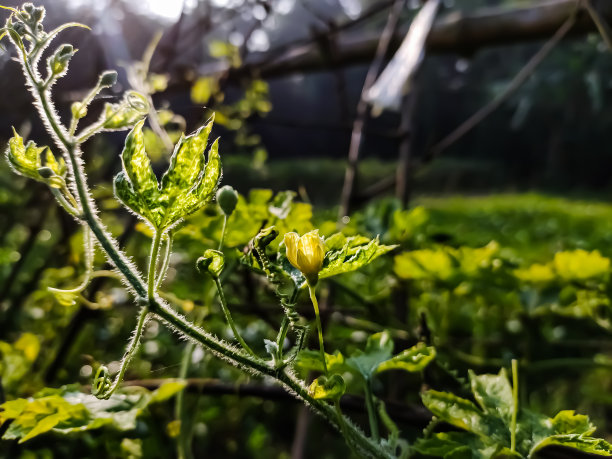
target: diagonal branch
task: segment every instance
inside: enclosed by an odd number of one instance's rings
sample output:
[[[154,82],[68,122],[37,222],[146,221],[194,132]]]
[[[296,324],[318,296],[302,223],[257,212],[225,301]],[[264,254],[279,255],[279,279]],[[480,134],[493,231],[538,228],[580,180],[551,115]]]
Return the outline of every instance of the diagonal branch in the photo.
[[[449,134],[430,149],[427,159],[431,160],[460,139],[479,124],[498,108],[527,81],[536,69],[562,39],[571,30],[575,23],[576,19],[577,7],[556,32],[528,62],[516,75],[506,89],[494,99],[475,113]]]

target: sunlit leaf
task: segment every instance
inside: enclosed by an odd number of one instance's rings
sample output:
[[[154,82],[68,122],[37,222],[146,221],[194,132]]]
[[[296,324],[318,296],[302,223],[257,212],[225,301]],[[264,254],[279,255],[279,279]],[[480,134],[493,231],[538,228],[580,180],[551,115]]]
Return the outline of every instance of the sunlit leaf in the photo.
[[[57,175],[64,176],[66,172],[66,166],[62,157],[58,162],[47,147],[38,147],[35,143],[31,141],[24,145],[23,138],[14,131],[13,137],[9,139],[8,146],[6,153],[9,161],[12,166],[17,173],[35,180],[47,183],[47,178],[41,176],[39,169],[42,167],[48,167]]]
[[[374,334],[369,337],[364,351],[358,350],[345,362],[354,369],[366,379],[370,379],[380,364],[390,359],[392,355],[394,344],[388,332],[383,332]]]
[[[500,419],[493,416],[486,415],[477,408],[475,404],[468,400],[458,397],[453,394],[429,390],[422,394],[422,400],[427,409],[440,419],[452,425],[481,436],[492,438],[505,444],[509,444],[510,434],[509,430]]]
[[[403,370],[409,372],[417,372],[421,371],[435,358],[436,354],[434,347],[427,346],[423,343],[418,343],[417,345],[405,350],[389,359],[379,364],[376,368],[375,372],[378,373],[391,370]]]
[[[213,95],[215,93],[218,91],[218,82],[216,78],[210,77],[201,77],[196,80],[195,84],[191,87],[191,99],[194,103],[199,104],[206,104]]]
[[[513,409],[512,387],[510,385],[505,369],[502,369],[498,375],[487,374],[483,375],[476,375],[471,369],[469,373],[471,388],[477,402],[483,410],[487,413],[495,415],[503,419],[506,425],[510,425]]]
[[[107,427],[122,431],[132,430],[136,428],[138,417],[143,414],[150,404],[162,402],[177,394],[185,385],[185,381],[170,381],[163,384],[153,393],[141,388],[132,388],[127,392],[112,395],[109,400],[101,400],[91,395],[69,389],[47,389],[38,394],[32,399],[18,399],[0,404],[0,425],[7,421],[12,421],[2,439],[18,439],[23,442],[50,431],[59,434],[68,434]]]
[[[409,252],[405,252],[395,256],[394,261],[394,271],[400,278],[407,279],[439,279],[444,280],[450,278],[453,273],[453,265],[451,259],[447,253],[439,250],[424,249]]]
[[[339,400],[346,390],[346,385],[343,378],[339,374],[334,374],[328,377],[321,376],[314,380],[309,387],[308,392],[314,399]]]
[[[309,350],[304,350],[299,353],[295,363],[297,367],[307,371],[312,371],[323,372],[324,370],[319,351]],[[326,364],[329,374],[340,373],[346,370],[347,368],[343,354],[337,351],[333,354],[325,354]]]
[[[122,159],[123,168],[131,185],[131,190],[137,197],[143,208],[138,212],[142,215],[156,227],[161,221],[163,210],[159,202],[159,192],[157,179],[151,167],[150,160],[145,150],[144,136],[142,132],[142,127],[145,121],[142,120],[132,129],[126,138],[124,148],[121,155]],[[126,194],[130,193],[124,193],[125,199],[129,199]]]
[[[373,262],[378,257],[394,249],[396,246],[381,245],[378,238],[371,240],[366,244],[354,245],[354,239],[351,237],[346,239],[344,246],[339,250],[331,250],[327,252],[322,270],[318,273],[320,279],[348,272],[354,271]]]
[[[553,261],[553,265],[556,272],[560,277],[566,280],[583,280],[591,278],[603,277],[608,275],[610,270],[610,259],[602,256],[598,250],[590,252],[580,249],[573,251],[566,251],[556,253]]]

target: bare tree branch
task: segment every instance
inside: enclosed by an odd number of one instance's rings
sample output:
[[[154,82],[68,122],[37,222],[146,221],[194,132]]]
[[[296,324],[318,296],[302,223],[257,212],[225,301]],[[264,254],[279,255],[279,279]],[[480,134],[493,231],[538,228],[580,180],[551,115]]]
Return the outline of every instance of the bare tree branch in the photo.
[[[559,29],[575,9],[576,0],[552,0],[521,8],[486,8],[468,16],[457,13],[450,13],[437,19],[428,37],[426,44],[426,53],[431,54],[457,53],[469,55],[484,47],[513,44],[547,39]],[[276,77],[298,72],[307,72],[327,68],[329,63],[320,55],[317,45],[312,42],[297,43],[285,48],[284,52],[270,54],[259,61],[252,62],[236,72],[255,72],[262,77]],[[344,66],[369,62],[374,58],[380,38],[380,32],[365,37],[346,34],[338,38],[338,57],[333,64],[337,66]],[[597,29],[589,15],[577,15],[571,34],[580,35]],[[598,12],[599,17],[607,21],[612,21],[612,1],[591,0],[592,7]],[[395,34],[389,45],[389,52],[395,52],[406,32],[405,28]]]

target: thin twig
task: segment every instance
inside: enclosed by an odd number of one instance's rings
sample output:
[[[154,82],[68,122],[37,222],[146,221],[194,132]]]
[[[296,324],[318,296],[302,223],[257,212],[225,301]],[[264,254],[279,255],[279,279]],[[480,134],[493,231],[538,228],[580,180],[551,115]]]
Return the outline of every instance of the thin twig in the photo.
[[[349,212],[351,198],[353,193],[354,184],[357,168],[360,148],[363,131],[365,126],[368,107],[365,97],[368,91],[374,82],[381,68],[397,26],[399,19],[400,13],[405,4],[405,0],[395,0],[389,13],[388,19],[378,44],[374,58],[370,65],[364,82],[356,112],[356,118],[353,124],[349,149],[348,162],[341,196],[341,200],[338,218],[340,220]]]
[[[554,48],[572,28],[576,21],[576,14],[578,9],[577,7],[556,32],[528,62],[516,75],[511,82],[501,94],[479,110],[443,139],[434,146],[430,151],[428,155],[429,160],[433,159],[464,136],[484,120],[498,108],[527,81],[536,69]]]
[[[597,8],[592,5],[591,0],[583,0],[583,7],[587,10],[609,50],[612,51],[612,31],[610,27],[604,18],[600,13]]]

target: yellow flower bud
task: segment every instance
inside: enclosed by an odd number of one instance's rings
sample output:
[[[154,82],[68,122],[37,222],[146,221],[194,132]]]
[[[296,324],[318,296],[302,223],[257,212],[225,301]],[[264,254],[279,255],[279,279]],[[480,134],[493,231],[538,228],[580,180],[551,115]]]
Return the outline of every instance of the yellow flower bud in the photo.
[[[306,278],[308,283],[313,286],[318,282],[318,274],[322,267],[326,251],[323,239],[318,235],[318,230],[314,230],[301,236],[294,232],[286,233],[284,237],[287,258],[294,267],[301,271]]]

